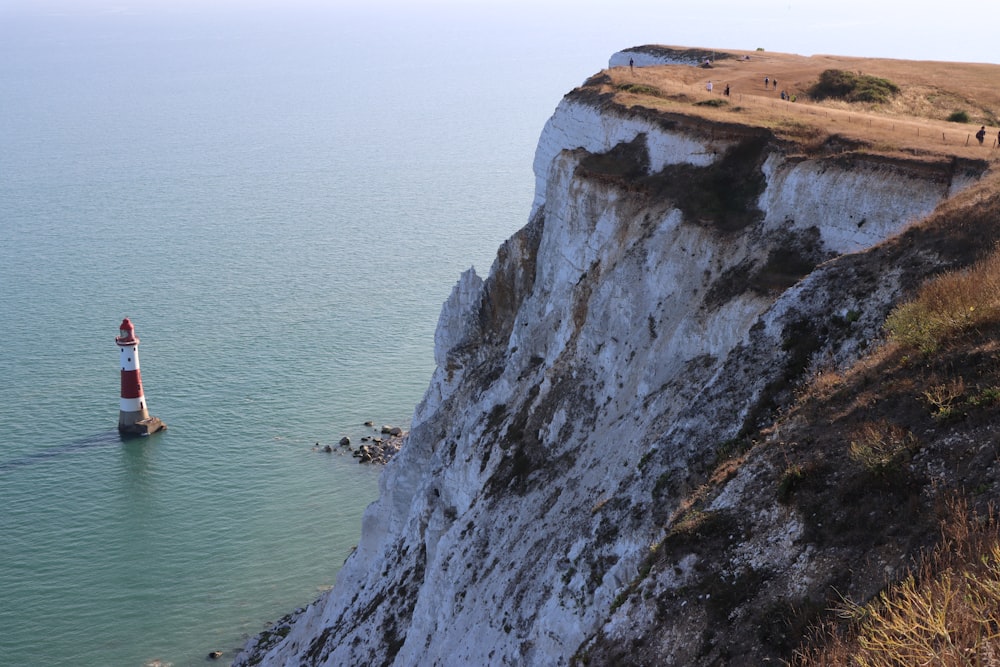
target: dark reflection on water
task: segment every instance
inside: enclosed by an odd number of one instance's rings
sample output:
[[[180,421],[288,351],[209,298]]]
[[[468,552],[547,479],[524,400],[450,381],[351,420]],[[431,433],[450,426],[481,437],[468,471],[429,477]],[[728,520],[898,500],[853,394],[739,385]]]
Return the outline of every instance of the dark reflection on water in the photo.
[[[74,453],[85,449],[105,447],[122,443],[122,438],[116,430],[96,434],[71,442],[46,449],[6,461],[0,462],[0,475],[16,469],[37,464],[56,457]]]

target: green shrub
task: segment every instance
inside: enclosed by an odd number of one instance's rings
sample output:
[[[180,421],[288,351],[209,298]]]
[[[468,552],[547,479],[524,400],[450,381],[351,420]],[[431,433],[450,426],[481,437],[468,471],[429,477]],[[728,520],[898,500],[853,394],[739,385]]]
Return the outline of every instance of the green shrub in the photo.
[[[632,94],[659,97],[664,97],[663,91],[654,86],[645,84],[627,83],[623,83],[618,86],[618,90]]]
[[[947,120],[951,122],[962,123],[969,123],[970,119],[969,115],[966,111],[962,110],[952,112],[948,117]]]
[[[898,86],[886,79],[834,69],[828,69],[821,73],[819,80],[810,90],[810,95],[817,100],[829,98],[840,99],[850,102],[885,103],[900,91]]]
[[[726,106],[729,104],[726,100],[717,98],[713,98],[706,100],[700,101],[695,103],[696,106],[721,107]]]
[[[1000,403],[1000,387],[987,387],[980,390],[979,393],[969,398],[969,403],[976,407],[981,407],[988,406]]]

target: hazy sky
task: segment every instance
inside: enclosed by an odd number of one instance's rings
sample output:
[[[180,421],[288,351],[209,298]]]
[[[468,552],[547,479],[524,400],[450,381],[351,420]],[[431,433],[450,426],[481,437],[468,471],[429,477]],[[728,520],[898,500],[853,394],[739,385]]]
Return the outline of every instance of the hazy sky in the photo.
[[[9,21],[14,13],[82,15],[176,15],[190,12],[239,14],[244,20],[258,12],[295,13],[321,11],[327,16],[365,14],[433,33],[452,25],[470,29],[517,30],[520,25],[532,39],[550,39],[555,49],[577,44],[609,51],[594,55],[604,62],[613,50],[646,43],[723,48],[762,49],[808,55],[817,53],[914,59],[1000,63],[1000,4],[981,0],[917,1],[869,0],[631,0],[620,1],[572,0],[368,0],[353,2],[337,0],[6,0],[0,3],[0,21]]]

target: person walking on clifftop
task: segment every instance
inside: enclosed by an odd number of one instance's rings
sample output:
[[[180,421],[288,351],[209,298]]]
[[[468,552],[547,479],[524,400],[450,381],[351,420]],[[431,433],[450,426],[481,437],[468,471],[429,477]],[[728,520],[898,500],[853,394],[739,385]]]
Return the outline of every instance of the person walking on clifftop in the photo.
[[[975,135],[980,145],[982,145],[984,141],[985,135],[986,135],[985,126],[981,126],[980,130]]]

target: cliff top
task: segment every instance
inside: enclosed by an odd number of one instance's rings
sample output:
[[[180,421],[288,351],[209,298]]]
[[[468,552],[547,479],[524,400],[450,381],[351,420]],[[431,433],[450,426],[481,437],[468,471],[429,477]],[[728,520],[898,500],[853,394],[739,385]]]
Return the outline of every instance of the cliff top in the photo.
[[[1000,123],[1000,65],[896,60],[824,55],[806,56],[758,51],[692,49],[684,47],[645,46],[631,49],[624,55],[644,55],[643,63],[655,58],[691,61],[693,54],[709,54],[709,62],[696,67],[686,64],[611,67],[590,79],[577,91],[613,95],[614,102],[628,108],[639,107],[735,125],[767,128],[781,138],[800,144],[805,152],[828,150],[831,145],[848,146],[882,154],[932,159],[944,157],[1000,161],[997,139]],[[897,89],[881,101],[850,101],[841,97],[820,97],[815,87],[825,70],[838,70],[863,81],[884,80]],[[987,127],[984,143],[980,146],[974,136],[981,126]]]

